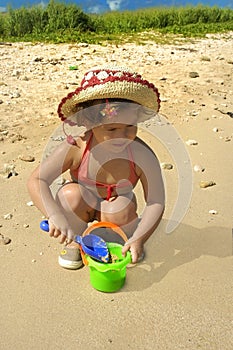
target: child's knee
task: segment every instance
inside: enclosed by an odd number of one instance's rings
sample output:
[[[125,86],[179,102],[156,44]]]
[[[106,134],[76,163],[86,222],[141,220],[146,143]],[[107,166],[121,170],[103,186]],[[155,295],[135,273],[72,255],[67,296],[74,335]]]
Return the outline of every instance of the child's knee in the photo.
[[[57,192],[56,199],[62,206],[62,207],[72,209],[77,206],[79,197],[79,194],[76,187],[78,186],[73,186],[73,184],[69,183],[60,188],[61,189]]]
[[[111,206],[111,210],[104,211],[101,211],[101,220],[111,222],[119,226],[127,225],[138,217],[136,210],[136,207],[134,202],[130,202],[126,205],[123,205],[119,207],[119,202],[115,207],[115,209],[112,204]],[[126,203],[121,203],[124,204]]]
[[[65,208],[69,208],[69,210],[76,211],[78,207],[81,210],[89,210],[89,208],[91,208],[95,209],[95,207],[97,203],[97,201],[93,194],[92,194],[88,191],[87,191],[78,184],[74,183],[68,183],[60,189],[57,195],[57,198],[61,205]]]

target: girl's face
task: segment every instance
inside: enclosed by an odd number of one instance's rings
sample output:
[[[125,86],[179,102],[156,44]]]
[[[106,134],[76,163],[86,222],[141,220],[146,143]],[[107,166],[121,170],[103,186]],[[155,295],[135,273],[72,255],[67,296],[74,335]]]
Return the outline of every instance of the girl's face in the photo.
[[[131,142],[136,138],[137,130],[136,122],[137,116],[134,109],[124,109],[118,112],[116,116],[110,119],[102,125],[96,127],[92,129],[96,144],[101,144],[107,150],[116,153],[123,151],[127,146]]]

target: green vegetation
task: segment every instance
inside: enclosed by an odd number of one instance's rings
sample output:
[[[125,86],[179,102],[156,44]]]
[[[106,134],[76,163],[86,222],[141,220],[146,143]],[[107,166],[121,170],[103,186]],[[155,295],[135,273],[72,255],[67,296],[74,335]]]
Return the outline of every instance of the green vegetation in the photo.
[[[22,7],[15,10],[9,7],[7,13],[0,13],[0,41],[37,41],[61,43],[62,42],[75,42],[102,43],[108,41],[120,42],[127,41],[142,42],[147,40],[160,41],[174,34],[179,34],[183,37],[202,37],[209,33],[220,33],[233,30],[233,10],[228,8],[221,9],[217,7],[196,6],[180,7],[167,7],[143,9],[135,11],[112,12],[96,15],[84,13],[77,5],[58,2],[54,0],[50,0],[49,4],[45,8],[39,5],[26,8]]]

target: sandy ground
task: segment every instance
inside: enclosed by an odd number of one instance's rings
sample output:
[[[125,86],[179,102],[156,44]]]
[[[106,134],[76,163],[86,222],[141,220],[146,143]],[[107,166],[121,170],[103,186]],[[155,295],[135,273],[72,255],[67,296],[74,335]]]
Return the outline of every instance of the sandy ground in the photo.
[[[233,162],[233,132],[232,33],[220,36],[210,36],[205,39],[188,42],[180,40],[177,44],[161,46],[150,43],[140,46],[130,44],[118,45],[35,45],[19,43],[0,46],[0,141],[1,147],[0,180],[1,192],[0,215],[0,281],[1,316],[0,321],[0,348],[5,350],[74,349],[89,349],[204,350],[231,350],[233,346],[233,268],[232,264],[233,186],[232,166]],[[188,159],[179,158],[179,146],[158,140],[164,123],[152,125],[152,134],[149,124],[138,131],[154,148],[161,162],[173,164],[172,170],[163,169],[166,184],[167,202],[164,218],[159,228],[146,245],[146,258],[143,263],[128,269],[125,286],[117,293],[100,293],[89,284],[89,267],[76,271],[67,271],[58,266],[57,259],[61,245],[38,229],[42,216],[36,208],[27,204],[30,200],[25,184],[30,173],[40,161],[46,147],[54,140],[53,131],[61,125],[56,114],[57,105],[61,98],[74,89],[87,69],[103,63],[127,66],[136,69],[146,78],[154,82],[161,94],[161,113],[167,116],[167,121],[177,135],[177,142],[188,155]],[[186,213],[177,228],[167,235],[166,228],[183,185],[187,189],[182,195],[189,194],[177,212]],[[205,188],[200,188],[200,181],[213,181],[215,185]],[[182,167],[186,169],[189,159],[192,172],[182,175]],[[195,140],[197,145],[187,145],[188,140]],[[203,169],[197,173],[193,168],[197,165]],[[8,236],[12,241],[8,244],[3,244]],[[78,70],[70,70],[69,66],[77,66]]]

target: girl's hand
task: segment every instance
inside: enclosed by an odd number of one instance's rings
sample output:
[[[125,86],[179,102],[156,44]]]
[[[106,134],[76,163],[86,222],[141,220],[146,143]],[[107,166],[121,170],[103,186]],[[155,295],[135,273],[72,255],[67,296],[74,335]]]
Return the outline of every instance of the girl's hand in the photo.
[[[68,244],[71,243],[74,237],[75,236],[73,232],[70,228],[67,220],[65,216],[61,213],[58,213],[51,215],[48,221],[49,221],[49,233],[50,237],[54,237],[56,238],[60,236],[61,236],[60,241],[60,243],[64,243],[66,241]]]
[[[126,252],[130,250],[132,258],[132,263],[137,263],[138,259],[140,258],[143,253],[143,244],[138,240],[128,244],[126,241],[126,243],[122,250],[122,253],[124,257],[126,253]]]

